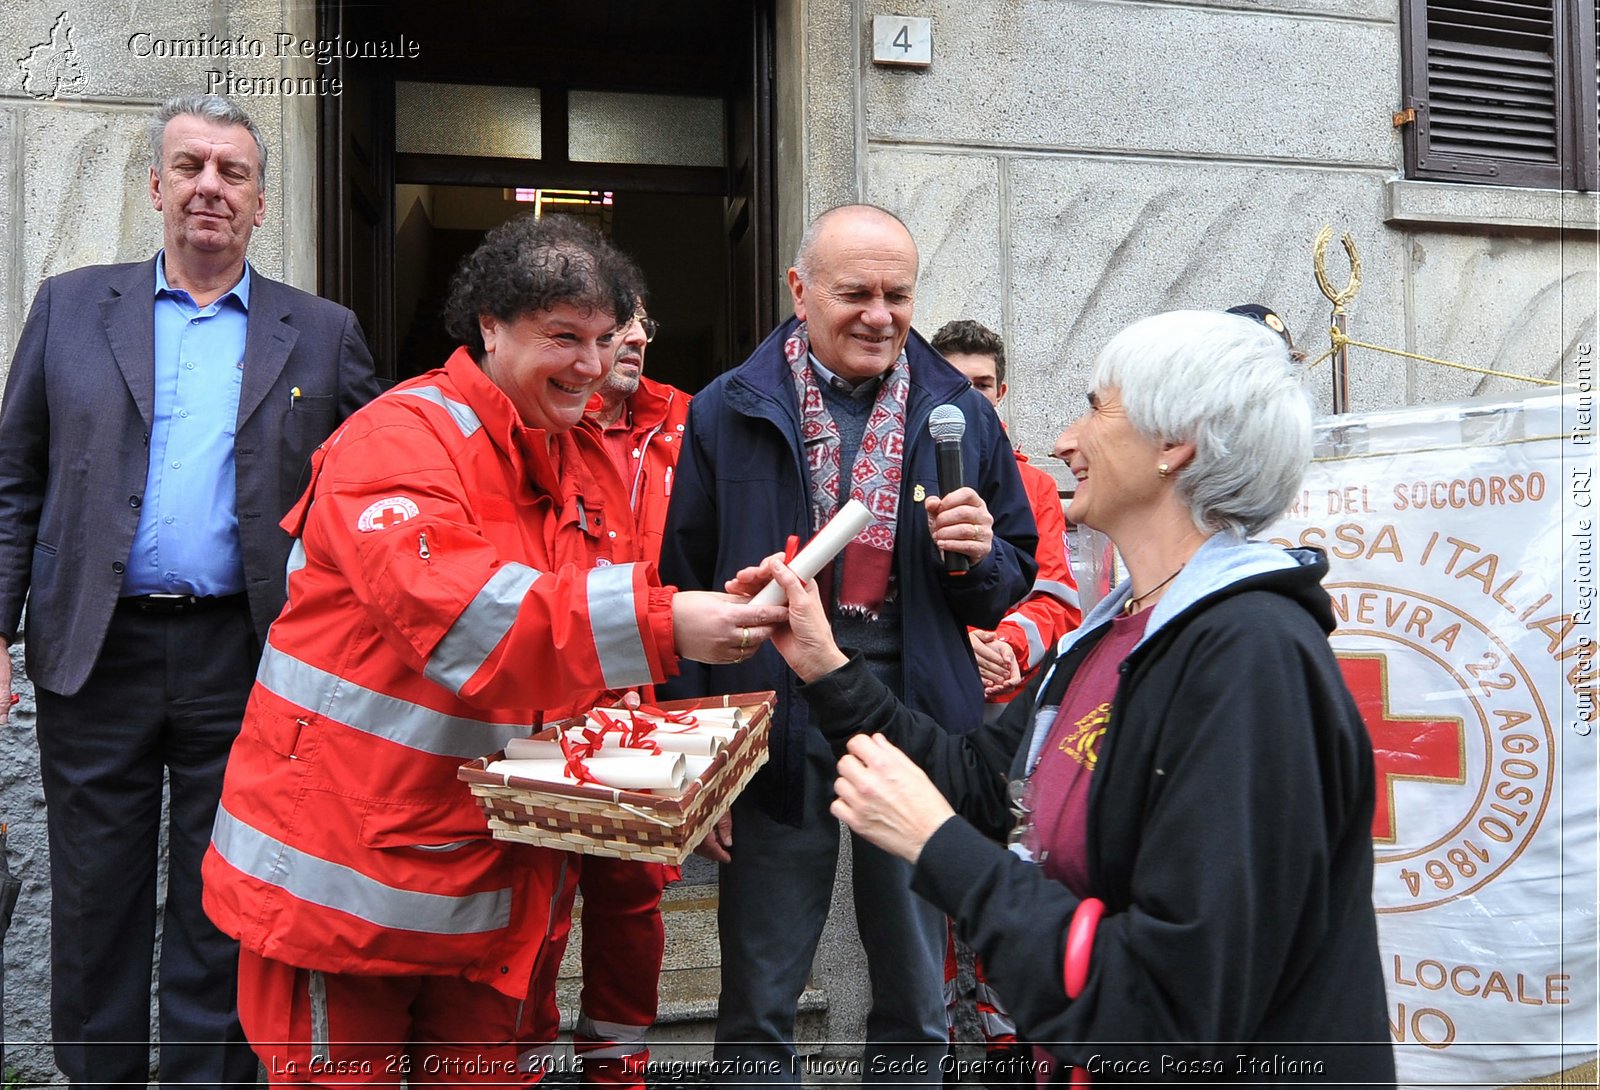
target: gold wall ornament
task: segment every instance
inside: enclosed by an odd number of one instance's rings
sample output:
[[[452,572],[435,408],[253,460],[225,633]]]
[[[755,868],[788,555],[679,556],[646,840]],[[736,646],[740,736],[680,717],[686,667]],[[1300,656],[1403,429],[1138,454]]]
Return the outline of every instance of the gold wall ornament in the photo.
[[[1331,225],[1324,225],[1315,238],[1313,255],[1315,276],[1320,289],[1333,305],[1335,314],[1342,314],[1344,305],[1349,302],[1358,294],[1361,284],[1361,262],[1353,236],[1347,231],[1341,241],[1351,267],[1349,280],[1342,289],[1335,289],[1328,276],[1326,265],[1326,249],[1333,236]]]
[[[1346,306],[1360,290],[1361,263],[1353,236],[1347,231],[1342,237],[1342,243],[1350,264],[1350,276],[1344,288],[1336,289],[1329,279],[1326,266],[1326,249],[1333,236],[1332,226],[1325,224],[1315,237],[1313,257],[1315,278],[1321,291],[1332,303],[1330,335],[1333,344],[1331,372],[1332,382],[1332,412],[1339,415],[1349,410],[1349,389]]]

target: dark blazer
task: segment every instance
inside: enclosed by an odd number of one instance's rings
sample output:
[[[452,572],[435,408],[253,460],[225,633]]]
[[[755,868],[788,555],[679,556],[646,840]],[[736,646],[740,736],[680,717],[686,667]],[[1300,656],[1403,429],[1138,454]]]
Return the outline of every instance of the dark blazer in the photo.
[[[139,263],[86,267],[49,278],[39,288],[16,350],[0,406],[0,636],[14,641],[27,599],[27,668],[33,683],[68,696],[80,690],[98,657],[121,586],[145,491],[154,393],[154,258]],[[355,316],[347,309],[272,280],[253,268],[245,356],[235,438],[237,511],[249,605],[260,640],[285,603],[285,568],[292,538],[277,525],[304,485],[309,455],[340,421],[378,393],[372,362]]]

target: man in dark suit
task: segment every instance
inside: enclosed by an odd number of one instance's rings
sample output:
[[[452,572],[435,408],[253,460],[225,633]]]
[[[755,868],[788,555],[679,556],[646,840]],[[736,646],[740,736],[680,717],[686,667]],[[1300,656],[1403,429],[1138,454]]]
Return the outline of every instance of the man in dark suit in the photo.
[[[147,1081],[149,996],[157,906],[158,841],[164,776],[169,783],[168,862],[159,977],[160,1081],[214,1085],[256,1081],[257,1065],[234,1016],[237,945],[217,931],[201,911],[200,862],[210,836],[226,759],[244,710],[267,629],[283,605],[291,539],[277,524],[301,489],[309,455],[343,418],[377,393],[370,356],[352,312],[264,277],[245,262],[248,241],[265,213],[265,144],[248,115],[218,96],[184,96],[165,103],[151,119],[150,199],[163,218],[163,250],[142,263],[82,268],[45,280],[18,343],[0,409],[0,721],[10,703],[11,667],[5,649],[15,640],[27,599],[26,666],[36,689],[41,770],[48,811],[52,906],[52,1013],[56,1062],[75,1086]]]

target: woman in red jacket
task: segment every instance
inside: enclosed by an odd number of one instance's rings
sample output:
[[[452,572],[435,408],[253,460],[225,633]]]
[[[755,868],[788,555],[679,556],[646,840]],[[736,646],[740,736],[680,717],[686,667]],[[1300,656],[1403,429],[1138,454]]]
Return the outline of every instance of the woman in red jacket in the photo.
[[[493,840],[456,767],[551,719],[588,708],[602,691],[658,682],[677,671],[679,655],[720,664],[747,658],[784,612],[716,593],[674,593],[641,558],[626,491],[599,439],[576,426],[605,373],[619,325],[631,317],[640,279],[632,264],[590,229],[564,217],[520,218],[493,230],[455,274],[446,325],[464,343],[441,368],[397,386],[351,418],[313,458],[311,487],[283,524],[295,537],[285,610],[273,626],[226,780],[204,872],[206,910],[223,931],[240,939],[239,1018],[273,1081],[289,1083],[538,1081],[557,1025],[553,985],[567,930],[573,887],[564,853]]]

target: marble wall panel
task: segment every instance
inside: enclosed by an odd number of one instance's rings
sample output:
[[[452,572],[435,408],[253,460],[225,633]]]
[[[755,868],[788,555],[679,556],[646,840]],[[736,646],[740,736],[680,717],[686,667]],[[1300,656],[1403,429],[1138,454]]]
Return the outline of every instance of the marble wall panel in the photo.
[[[1101,3],[1084,0],[1023,0],[1002,4],[944,2],[928,6],[933,19],[934,59],[931,69],[870,68],[863,84],[869,138],[965,145],[1117,150],[1165,155],[1308,160],[1344,164],[1399,165],[1400,142],[1390,124],[1390,107],[1398,96],[1400,48],[1396,23],[1310,17],[1176,4]]]
[[[20,227],[19,206],[24,162],[20,140],[20,112],[0,106],[0,389],[6,375],[12,350],[19,335],[28,302],[21,283],[18,238]]]
[[[114,6],[66,4],[59,0],[13,0],[0,16],[0,94],[42,100],[159,98],[179,92],[204,90],[204,70],[236,64],[236,55],[260,49],[264,56],[272,54],[272,40],[257,44],[230,36],[214,17],[214,4],[179,7],[140,0]],[[242,60],[259,64],[246,55]]]
[[[1460,364],[1548,380],[1574,380],[1578,344],[1596,340],[1597,265],[1600,259],[1594,236],[1588,233],[1524,232],[1418,232],[1409,235],[1404,251],[1409,282],[1411,351]],[[1409,399],[1422,403],[1533,390],[1531,383],[1415,362]]]
[[[1222,308],[1244,302],[1264,302],[1283,316],[1297,342],[1314,358],[1327,347],[1328,304],[1314,284],[1311,243],[1324,221],[1355,234],[1363,265],[1363,286],[1351,313],[1354,329],[1376,343],[1399,345],[1403,337],[1401,236],[1378,221],[1382,175],[1352,171],[1301,170],[1208,163],[1167,164],[1128,160],[1057,157],[1016,159],[1010,164],[1011,330],[1013,437],[1031,457],[1047,453],[1061,427],[1081,410],[1095,354],[1110,336],[1140,316],[1176,308]],[[1352,409],[1395,404],[1406,383],[1404,365],[1388,356],[1360,362],[1352,383]],[[1319,412],[1331,405],[1326,363],[1312,372],[1308,381]],[[1337,242],[1328,258],[1329,276],[1341,286],[1349,274]]]
[[[1165,0],[1170,4],[1228,9],[1258,14],[1281,15],[1311,15],[1340,19],[1374,21],[1392,21],[1396,15],[1396,6],[1392,0]]]
[[[860,84],[860,58],[857,44],[862,30],[856,4],[842,0],[801,4],[805,22],[802,55],[778,59],[778,65],[798,64],[804,88],[803,159],[806,221],[830,207],[862,198],[858,179],[859,157],[863,152],[858,139],[857,119]]]
[[[999,165],[993,157],[918,153],[914,151],[874,150],[868,154],[868,200],[889,209],[906,222],[919,248],[920,268],[914,326],[929,338],[944,322],[961,317],[980,321],[1004,335],[1003,286],[1004,267],[1000,226]]]
[[[22,116],[24,149],[28,164],[22,204],[21,243],[23,292],[29,299],[45,277],[90,264],[144,259],[160,247],[161,217],[152,206],[149,194],[150,150],[144,127],[146,108],[54,105],[27,110]]]

